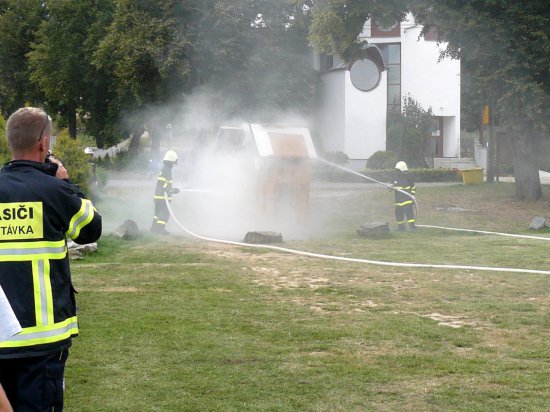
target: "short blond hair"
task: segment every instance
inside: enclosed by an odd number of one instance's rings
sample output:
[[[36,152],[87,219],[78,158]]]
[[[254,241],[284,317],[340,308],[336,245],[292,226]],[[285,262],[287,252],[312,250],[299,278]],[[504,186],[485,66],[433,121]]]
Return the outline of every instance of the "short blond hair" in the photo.
[[[33,147],[43,136],[50,135],[52,130],[51,119],[43,109],[32,107],[25,107],[19,109],[11,115],[8,119],[6,127],[6,134],[9,147],[13,151],[24,151]]]

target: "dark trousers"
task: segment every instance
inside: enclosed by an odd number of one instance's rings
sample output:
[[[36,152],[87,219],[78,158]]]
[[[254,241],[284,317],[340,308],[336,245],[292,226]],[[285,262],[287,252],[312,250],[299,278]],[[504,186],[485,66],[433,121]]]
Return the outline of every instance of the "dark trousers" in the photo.
[[[415,227],[415,219],[413,205],[411,204],[400,205],[402,206],[395,205],[395,214],[396,220],[400,227],[405,227],[405,223],[409,223],[411,227]],[[406,220],[405,218],[406,215]]]
[[[164,230],[170,216],[168,208],[166,204],[165,200],[155,199],[154,203],[155,205],[155,214],[153,220],[152,227],[153,232],[155,229]]]
[[[65,365],[68,355],[68,349],[49,355],[37,357],[10,359],[0,359],[0,381],[15,412],[59,412],[63,410],[64,374]]]

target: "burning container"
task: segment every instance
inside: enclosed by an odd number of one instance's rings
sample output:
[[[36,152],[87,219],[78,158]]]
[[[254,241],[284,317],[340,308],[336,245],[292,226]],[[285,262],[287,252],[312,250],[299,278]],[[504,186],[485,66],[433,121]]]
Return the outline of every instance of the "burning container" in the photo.
[[[295,127],[268,125],[253,123],[246,123],[237,127],[222,127],[218,134],[216,145],[216,151],[243,157],[243,161],[249,161],[255,174],[254,195],[263,215],[269,217],[283,216],[289,213],[295,217],[297,221],[302,222],[307,218],[309,211],[309,192],[311,177],[311,168],[310,159],[315,159],[317,155],[308,129],[303,127]]]

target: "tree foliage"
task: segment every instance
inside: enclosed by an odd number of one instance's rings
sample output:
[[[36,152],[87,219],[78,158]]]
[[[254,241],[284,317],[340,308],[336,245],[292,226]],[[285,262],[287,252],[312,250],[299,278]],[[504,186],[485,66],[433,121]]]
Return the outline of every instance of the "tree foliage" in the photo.
[[[410,96],[406,96],[403,100],[403,106],[402,110],[390,111],[388,115],[387,142],[387,149],[396,153],[399,159],[406,161],[410,167],[425,167],[426,163],[424,158],[426,137],[431,129],[433,113],[431,107],[425,110],[416,99]]]
[[[24,105],[26,101],[38,101],[41,97],[40,90],[30,81],[31,73],[28,62],[27,54],[35,40],[38,27],[45,16],[45,8],[40,0],[4,0],[0,6],[0,108],[3,115],[7,116],[20,107]]]
[[[517,199],[538,200],[542,195],[538,173],[538,150],[543,139],[548,139],[550,128],[550,91],[548,65],[550,58],[550,30],[548,24],[550,9],[547,3],[534,0],[511,2],[503,0],[470,0],[459,2],[448,0],[424,0],[417,3],[413,10],[424,27],[437,26],[449,43],[444,55],[461,58],[464,76],[468,78],[468,85],[473,101],[491,105],[494,123],[504,127],[515,137],[514,166],[516,182],[516,195]]]
[[[306,110],[311,100],[315,76],[310,64],[307,36],[310,19],[311,1],[281,0],[204,0],[175,1],[85,0],[81,1],[61,0],[3,0],[0,5],[0,105],[6,114],[27,103],[44,107],[57,114],[62,127],[68,124],[71,136],[75,137],[77,115],[101,147],[128,135],[148,123],[154,135],[163,130],[175,111],[164,110],[165,116],[155,122],[149,116],[152,108],[181,106],[197,87],[209,86],[232,113],[244,117],[259,109]]]
[[[410,2],[406,0],[386,0],[382,2],[375,0],[321,0],[316,2],[313,11],[313,19],[310,30],[309,39],[316,49],[324,53],[338,55],[345,61],[349,62],[362,56],[363,50],[357,39],[363,28],[367,19],[375,15],[381,22],[390,22],[401,21],[405,16]]]

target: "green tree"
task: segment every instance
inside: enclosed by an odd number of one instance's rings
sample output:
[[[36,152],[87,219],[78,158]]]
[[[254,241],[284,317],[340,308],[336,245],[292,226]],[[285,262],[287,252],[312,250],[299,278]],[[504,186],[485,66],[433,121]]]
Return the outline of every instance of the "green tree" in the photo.
[[[418,3],[413,10],[425,27],[435,26],[440,30],[449,44],[444,54],[449,56],[462,58],[463,76],[468,76],[474,98],[492,106],[492,114],[496,123],[507,128],[514,135],[514,169],[516,184],[516,198],[524,200],[536,200],[542,197],[538,168],[538,151],[543,139],[548,139],[550,129],[549,96],[550,89],[548,67],[550,59],[550,30],[548,24],[550,17],[550,8],[547,3],[534,0],[515,2],[500,0],[470,0],[458,2],[450,0],[425,0]]]
[[[36,40],[36,33],[41,22],[45,18],[46,10],[41,0],[4,0],[0,5],[0,110],[6,117],[27,102],[34,102],[42,99],[38,87],[30,81],[30,71],[26,54],[31,50],[31,44]]]
[[[32,46],[32,50],[28,53],[29,65],[31,69],[31,80],[37,84],[46,96],[49,107],[60,114],[64,122],[68,122],[69,134],[72,138],[76,138],[77,112],[82,107],[82,99],[88,87],[86,83],[91,66],[91,57],[83,46],[87,40],[89,28],[94,24],[96,17],[97,5],[95,0],[74,1],[70,0],[54,0],[46,3],[48,8],[47,18],[41,24],[37,34],[36,42]]]
[[[425,167],[426,163],[424,158],[426,137],[429,133],[432,123],[433,113],[431,107],[425,110],[412,96],[408,96],[403,99],[403,106],[402,110],[388,112],[387,145],[387,149],[396,153],[400,159],[406,161],[410,167]]]
[[[315,2],[313,9],[313,19],[308,38],[318,51],[339,56],[346,62],[350,62],[357,58],[363,57],[364,51],[357,39],[362,30],[367,19],[375,15],[382,22],[390,22],[401,21],[405,16],[411,1],[403,0],[387,0],[383,1],[371,0],[321,0]]]
[[[115,96],[111,103],[110,118],[124,112],[127,120],[126,124],[118,123],[121,128],[128,130],[128,134],[141,128],[147,122],[152,133],[154,148],[159,146],[159,130],[167,124],[169,120],[148,118],[147,108],[177,99],[185,89],[190,71],[188,55],[189,42],[186,31],[186,3],[169,0],[156,1],[150,0],[137,2],[129,0],[116,0],[112,22],[107,28],[106,35],[100,40],[98,49],[94,56],[93,63],[98,69],[111,75]]]
[[[224,100],[231,101],[231,106],[226,108],[230,114],[244,117],[257,116],[259,112],[273,113],[273,109],[307,111],[312,97],[313,86],[316,80],[309,57],[310,53],[307,35],[311,17],[311,1],[225,0],[196,1],[189,27],[192,34],[193,43],[191,48],[192,74],[193,85],[211,85],[216,92],[222,105]]]
[[[137,2],[130,0],[117,0],[113,20],[100,44],[94,59],[94,65],[113,73],[116,80],[116,90],[123,107],[139,106],[148,103],[153,103],[165,100],[184,83],[189,71],[189,63],[186,58],[186,54],[189,41],[180,27],[180,21],[176,18],[177,2],[170,0],[148,0]]]

